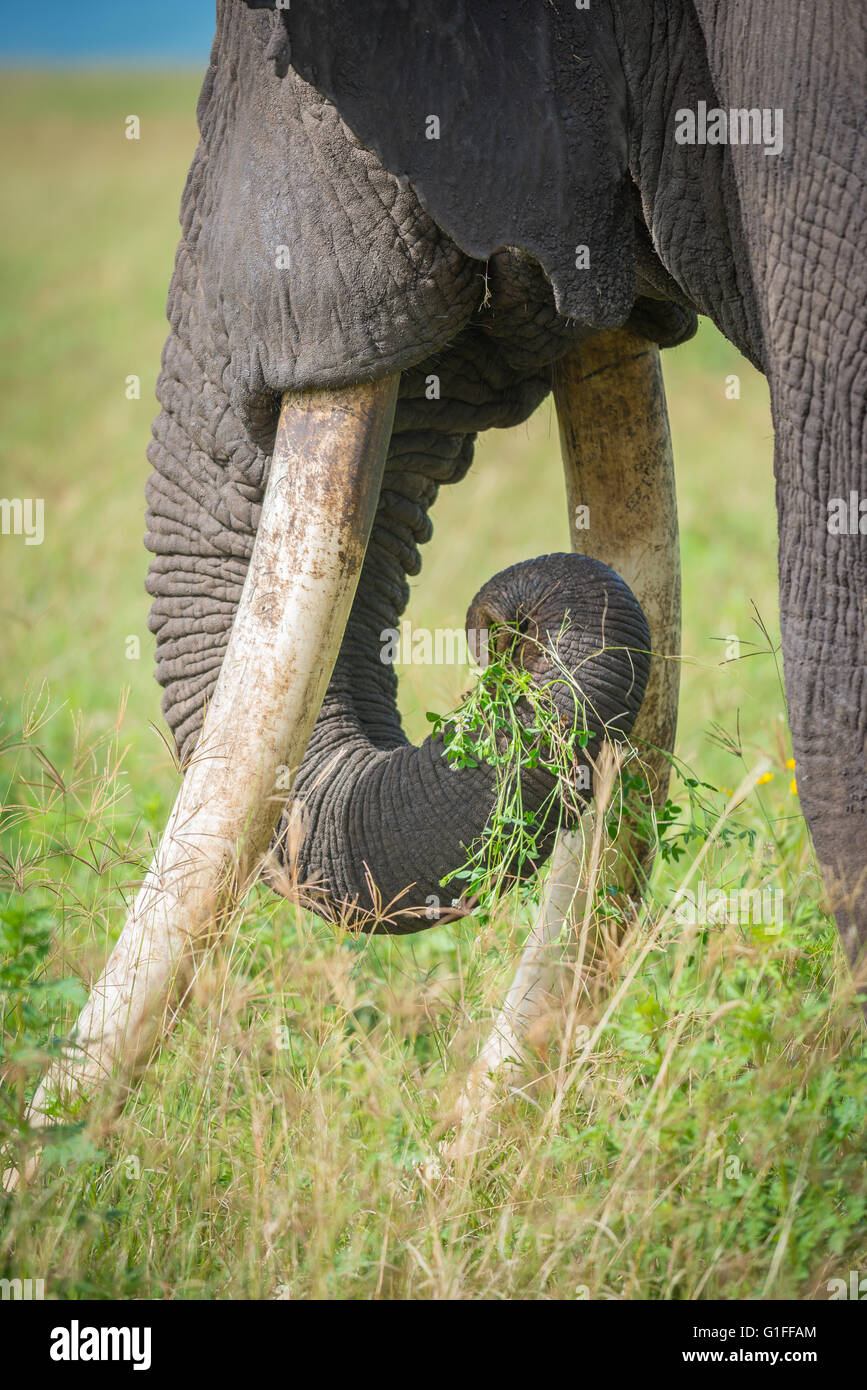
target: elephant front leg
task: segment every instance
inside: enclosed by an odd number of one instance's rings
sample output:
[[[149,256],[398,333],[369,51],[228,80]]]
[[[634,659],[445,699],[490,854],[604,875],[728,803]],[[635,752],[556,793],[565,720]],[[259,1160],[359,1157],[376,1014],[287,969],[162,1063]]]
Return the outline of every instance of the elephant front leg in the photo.
[[[677,721],[681,621],[678,523],[672,450],[659,353],[656,345],[627,331],[615,330],[598,336],[569,353],[556,367],[555,389],[573,549],[604,561],[623,575],[643,607],[650,628],[653,654],[647,692],[633,732],[654,806],[664,806]],[[515,1078],[530,1031],[558,992],[567,1003],[566,1042],[574,1032],[576,1014],[589,997],[588,976],[606,941],[593,919],[593,887],[602,879],[617,886],[622,900],[632,901],[644,891],[655,848],[626,820],[614,845],[604,849],[604,820],[613,788],[604,776],[597,778],[596,799],[574,831],[559,835],[546,890],[511,988],[456,1107],[457,1134],[445,1154],[457,1158],[476,1142],[502,1080]],[[560,945],[569,935],[577,946],[570,984]]]
[[[857,991],[867,1014],[867,770],[867,547],[861,527],[867,528],[867,502],[863,485],[852,486],[853,478],[864,473],[860,455],[853,460],[838,440],[847,411],[863,413],[863,392],[857,400],[840,402],[834,429],[829,425],[821,432],[828,464],[819,466],[819,484],[809,488],[793,485],[797,467],[807,450],[785,420],[777,428],[777,458],[780,541],[781,620],[786,697],[797,771],[797,791],[811,833],[825,884],[825,905],[835,916]]]

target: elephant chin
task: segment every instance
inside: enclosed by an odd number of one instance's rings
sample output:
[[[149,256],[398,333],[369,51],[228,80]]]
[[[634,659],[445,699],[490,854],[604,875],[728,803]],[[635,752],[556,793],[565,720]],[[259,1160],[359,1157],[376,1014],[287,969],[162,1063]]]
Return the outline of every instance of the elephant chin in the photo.
[[[486,763],[458,767],[448,758],[441,735],[429,737],[419,748],[405,742],[385,751],[363,735],[359,719],[342,743],[322,742],[304,762],[274,844],[277,861],[265,873],[276,891],[315,910],[321,917],[367,931],[401,934],[418,931],[468,913],[476,904],[453,897],[458,890],[442,882],[463,866],[488,830],[498,795],[497,770]],[[490,656],[510,647],[509,659],[529,673],[532,685],[551,697],[563,735],[587,732],[587,740],[573,740],[576,801],[592,795],[592,768],[605,741],[628,737],[641,705],[650,669],[650,633],[643,610],[625,582],[603,562],[578,554],[558,553],[525,561],[496,574],[474,597],[466,616],[469,651],[485,651],[490,632]],[[558,824],[568,824],[551,773],[524,767],[519,775],[523,811],[537,816],[540,827],[532,859],[503,866],[511,878],[534,872],[549,855]],[[518,700],[518,718],[531,715],[527,701]]]

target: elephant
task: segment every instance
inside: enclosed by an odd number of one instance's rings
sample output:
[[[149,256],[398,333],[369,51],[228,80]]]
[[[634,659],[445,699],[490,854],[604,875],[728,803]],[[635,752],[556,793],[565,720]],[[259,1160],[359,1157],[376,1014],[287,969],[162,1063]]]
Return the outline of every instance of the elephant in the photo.
[[[185,771],[177,802],[150,872],[78,1032],[93,1044],[63,1075],[71,1091],[85,1089],[116,1064],[134,1071],[152,1048],[197,942],[210,938],[270,847],[313,885],[312,905],[325,916],[374,914],[391,931],[428,926],[419,909],[485,824],[490,805],[490,769],[449,769],[440,738],[409,746],[396,713],[394,668],[379,660],[380,634],[402,614],[439,488],[465,476],[478,432],[523,422],[553,388],[558,402],[571,502],[592,493],[613,515],[593,554],[542,556],[492,579],[470,606],[469,627],[535,618],[548,637],[568,612],[576,618],[565,662],[584,684],[599,736],[626,735],[638,719],[663,751],[673,745],[678,681],[657,669],[656,656],[678,650],[677,534],[658,350],[686,341],[703,314],[768,378],[773,418],[785,687],[801,800],[848,957],[855,968],[867,938],[867,828],[865,636],[865,296],[858,238],[864,210],[863,13],[845,0],[823,24],[806,0],[375,0],[350,6],[333,0],[218,0],[216,35],[197,110],[200,138],[184,191],[147,485],[148,586],[164,712]],[[828,524],[839,499],[855,499],[855,527]],[[539,805],[547,789],[528,780],[528,795]]]

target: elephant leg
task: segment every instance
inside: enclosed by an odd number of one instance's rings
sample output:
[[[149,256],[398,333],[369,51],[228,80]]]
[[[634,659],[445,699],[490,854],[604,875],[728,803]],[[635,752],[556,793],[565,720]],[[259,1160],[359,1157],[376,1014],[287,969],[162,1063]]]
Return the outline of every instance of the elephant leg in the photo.
[[[559,423],[573,549],[604,561],[621,574],[639,599],[649,623],[653,653],[647,690],[633,733],[655,807],[664,806],[677,719],[681,617],[677,506],[671,442],[658,347],[626,330],[612,330],[581,345],[557,363],[554,391]],[[529,1031],[549,1005],[563,966],[558,961],[565,923],[572,922],[571,936],[580,938],[577,971],[567,995],[571,1017],[587,990],[586,976],[604,941],[600,933],[587,930],[588,854],[594,815],[604,815],[597,784],[597,804],[586,812],[576,830],[559,835],[544,896],[509,993],[457,1105],[458,1134],[446,1153],[458,1157],[490,1109],[498,1082],[515,1076]],[[641,896],[652,864],[653,847],[626,822],[605,860],[605,878],[629,901]]]
[[[864,388],[867,348],[839,354],[839,383],[829,390],[811,425],[816,439],[804,443],[788,421],[803,405],[778,389],[789,415],[777,427],[776,457],[779,528],[780,609],[786,697],[796,765],[798,796],[809,826],[825,885],[824,906],[835,916],[852,975],[852,987],[867,1018],[867,659],[867,558],[862,477],[865,428]],[[818,480],[805,486],[797,476],[815,466]],[[808,447],[822,449],[818,467],[809,456]]]

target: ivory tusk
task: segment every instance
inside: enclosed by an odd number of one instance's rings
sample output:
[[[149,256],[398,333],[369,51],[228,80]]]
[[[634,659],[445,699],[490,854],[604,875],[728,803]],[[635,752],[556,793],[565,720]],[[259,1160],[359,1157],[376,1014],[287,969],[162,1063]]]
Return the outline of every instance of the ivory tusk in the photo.
[[[649,623],[653,654],[647,691],[632,734],[634,741],[665,750],[673,749],[677,718],[680,666],[681,597],[677,505],[672,449],[659,349],[648,340],[620,329],[604,332],[566,355],[555,367],[554,391],[559,424],[573,549],[604,561],[617,571],[637,596]],[[664,756],[642,749],[655,804],[664,804],[670,767]]]
[[[658,347],[620,328],[606,332],[578,346],[556,364],[554,390],[559,426],[573,549],[609,564],[629,585],[642,605],[650,627],[653,656],[647,690],[632,735],[649,746],[640,750],[656,806],[665,803],[670,765],[661,750],[673,749],[678,705],[680,633],[680,572],[676,494],[670,434]],[[447,1162],[468,1153],[480,1140],[500,1080],[517,1076],[532,1025],[546,1007],[559,966],[555,944],[563,938],[563,922],[576,920],[587,911],[585,839],[590,835],[594,811],[587,809],[578,828],[558,835],[546,889],[511,988],[456,1107],[457,1134],[441,1155]],[[646,846],[630,846],[625,829],[614,848],[612,869],[621,887],[630,895],[640,890],[637,861],[649,859]],[[576,978],[570,1008],[580,997],[583,978]],[[590,940],[583,967],[590,964],[597,944]]]
[[[174,1007],[192,972],[195,948],[214,939],[267,849],[293,777],[302,758],[332,672],[359,577],[380,492],[399,380],[394,376],[348,388],[285,395],[255,543],[222,666],[199,739],[156,854],[114,950],[77,1023],[76,1044],[51,1067],[33,1099],[29,1113],[35,1126],[47,1123],[45,1104],[56,1095],[67,1103],[116,1071],[129,1078],[143,1065],[160,1035],[172,1023]]]

